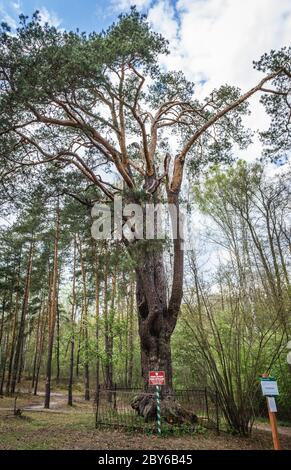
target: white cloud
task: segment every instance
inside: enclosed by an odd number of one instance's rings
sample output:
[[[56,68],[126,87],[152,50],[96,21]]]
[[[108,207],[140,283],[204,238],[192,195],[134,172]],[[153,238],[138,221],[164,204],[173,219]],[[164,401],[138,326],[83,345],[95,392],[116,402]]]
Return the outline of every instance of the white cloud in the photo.
[[[170,41],[171,47],[175,47],[178,30],[178,25],[174,15],[176,14],[173,7],[169,1],[160,0],[156,3],[154,7],[149,10],[148,18],[150,22],[154,26],[158,26],[158,32],[160,33]]]
[[[51,11],[50,11],[45,7],[41,7],[39,10],[42,24],[48,23],[48,24],[57,28],[59,27],[62,21],[57,15],[55,12]]]
[[[12,9],[18,14],[21,13],[22,7],[21,2],[19,1],[12,1],[11,4]]]
[[[291,4],[289,0],[243,0],[191,0],[179,0],[177,6],[181,16],[180,41],[180,47],[186,51],[188,59],[188,72],[194,75],[203,75],[208,81],[209,86],[216,86],[225,81],[230,81],[242,87],[249,87],[258,74],[252,68],[252,60],[259,58],[261,54],[273,48],[277,48],[290,43],[291,35]]]
[[[111,0],[111,4],[114,9],[119,10],[128,10],[130,7],[135,5],[138,9],[141,9],[149,7],[152,1],[153,0]]]
[[[291,36],[291,4],[289,0],[177,0],[175,8],[169,0],[159,0],[149,10],[149,20],[155,30],[161,32],[170,42],[171,54],[161,59],[161,63],[168,69],[179,69],[183,70],[188,79],[198,83],[196,90],[198,97],[205,96],[214,88],[226,83],[238,86],[245,90],[255,84],[263,76],[253,68],[252,61],[260,58],[263,53],[290,44]],[[253,97],[251,101],[252,115],[245,121],[252,129],[265,128],[269,122],[257,97]],[[254,145],[246,152],[252,158],[260,153],[261,146],[257,138]]]
[[[174,9],[173,2],[166,0],[159,0],[149,11],[149,19],[155,29],[161,32],[172,42],[174,37],[174,56],[169,58],[168,66],[176,67],[176,52],[182,57],[184,70],[188,77],[194,80],[206,79],[208,88],[232,81],[239,86],[245,87],[251,85],[257,74],[252,68],[252,61],[271,48],[277,48],[290,43],[291,35],[291,4],[289,0],[243,0],[190,0],[178,0]],[[178,45],[179,50],[175,49]]]

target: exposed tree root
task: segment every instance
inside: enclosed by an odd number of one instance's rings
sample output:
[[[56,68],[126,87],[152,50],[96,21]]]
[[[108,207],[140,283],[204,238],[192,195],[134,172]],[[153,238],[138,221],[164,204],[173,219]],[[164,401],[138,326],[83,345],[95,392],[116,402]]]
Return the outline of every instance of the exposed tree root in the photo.
[[[194,424],[198,422],[197,416],[192,412],[183,407],[172,395],[167,395],[161,398],[161,416],[167,423],[172,424],[180,424],[187,423]],[[156,405],[156,400],[154,394],[148,393],[140,393],[139,395],[135,396],[131,404],[132,408],[137,411],[137,413],[145,418],[145,421],[149,421],[155,419],[157,414]]]

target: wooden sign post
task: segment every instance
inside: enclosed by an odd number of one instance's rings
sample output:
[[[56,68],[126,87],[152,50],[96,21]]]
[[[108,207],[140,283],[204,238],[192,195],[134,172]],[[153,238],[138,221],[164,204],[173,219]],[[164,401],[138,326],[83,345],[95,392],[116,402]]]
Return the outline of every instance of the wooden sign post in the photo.
[[[281,450],[279,439],[277,424],[276,415],[277,409],[275,400],[274,396],[279,394],[276,380],[268,376],[268,374],[263,374],[261,380],[261,386],[263,395],[266,396],[268,411],[269,418],[273,440],[274,450]]]

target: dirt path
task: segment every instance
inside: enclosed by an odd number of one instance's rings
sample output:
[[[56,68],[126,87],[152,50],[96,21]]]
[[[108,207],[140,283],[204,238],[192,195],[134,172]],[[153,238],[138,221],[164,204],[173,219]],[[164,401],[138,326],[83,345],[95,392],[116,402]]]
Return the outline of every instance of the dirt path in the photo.
[[[51,392],[50,408],[48,409],[44,408],[44,400],[45,392],[39,392],[37,396],[25,398],[26,403],[24,405],[24,398],[20,395],[16,403],[16,408],[25,411],[34,411],[63,414],[62,413],[66,414],[82,412],[83,413],[87,411],[83,409],[73,408],[68,408],[67,403],[67,394],[59,392]],[[0,403],[0,411],[13,411],[14,407],[14,398],[10,399],[9,407],[1,406],[1,400]],[[78,403],[82,403],[83,401],[82,395],[74,395],[74,402]],[[88,413],[92,413],[92,407],[87,410]]]
[[[278,426],[278,433],[281,435],[290,437],[291,440],[291,428],[288,427]],[[257,423],[254,425],[254,429],[255,429],[267,432],[271,432],[271,429],[269,425],[264,423]]]
[[[50,407],[47,411],[52,412],[66,412],[68,411],[64,409],[67,405],[67,395],[63,393],[52,392],[51,394]],[[24,410],[39,411],[44,410],[44,404],[34,405],[36,404],[28,404],[23,408]],[[46,393],[42,392],[38,392],[38,397],[44,397]]]

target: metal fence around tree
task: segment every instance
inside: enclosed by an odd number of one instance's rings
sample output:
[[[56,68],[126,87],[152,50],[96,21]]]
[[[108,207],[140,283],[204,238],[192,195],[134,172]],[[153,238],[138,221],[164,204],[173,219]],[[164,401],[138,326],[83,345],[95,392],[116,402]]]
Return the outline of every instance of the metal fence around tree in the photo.
[[[135,398],[140,392],[144,393],[142,389],[134,388],[120,388],[115,385],[112,389],[108,389],[100,387],[96,394],[94,406],[95,408],[95,422],[96,428],[101,427],[106,427],[123,428],[129,430],[135,430],[156,433],[156,423],[154,418],[148,421],[142,416],[139,416],[131,405]],[[216,430],[219,434],[220,415],[217,392],[206,387],[204,388],[180,389],[174,391],[174,396],[181,406],[185,408],[189,413],[197,416],[197,423],[193,424],[185,422],[176,427],[174,423],[171,425],[162,419],[162,426],[170,431],[177,427],[181,428],[186,432],[193,432],[198,424],[203,427]],[[148,394],[154,394],[154,386],[153,391]]]

